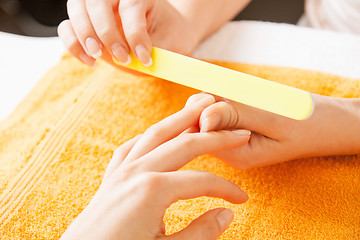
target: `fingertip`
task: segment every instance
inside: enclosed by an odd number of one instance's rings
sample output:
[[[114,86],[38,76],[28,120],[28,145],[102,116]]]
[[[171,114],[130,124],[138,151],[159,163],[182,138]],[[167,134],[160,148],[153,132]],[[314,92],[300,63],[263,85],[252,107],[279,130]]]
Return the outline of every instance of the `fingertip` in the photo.
[[[67,27],[69,20],[67,19],[63,21],[58,25],[57,29],[57,33],[60,38],[62,35],[63,29]]]
[[[234,212],[230,209],[226,208],[222,210],[217,213],[216,218],[220,227],[221,231],[224,232],[229,226],[233,220],[235,215],[234,216]]]
[[[135,47],[135,53],[137,58],[145,67],[149,67],[153,65],[153,60],[152,60],[150,52],[146,49],[144,45],[140,44]]]
[[[243,203],[247,202],[249,199],[249,198],[248,194],[244,192],[244,196]]]
[[[89,54],[95,59],[99,58],[102,54],[101,45],[97,40],[91,37],[90,37],[85,40],[85,45]]]
[[[197,94],[192,96],[187,100],[186,106],[191,106],[196,105],[201,107],[205,109],[207,107],[216,102],[213,96],[208,94]]]
[[[242,204],[248,201],[249,199],[249,198],[248,194],[244,192],[244,191],[239,188],[239,197],[237,198],[237,202],[235,203],[240,204]]]
[[[145,63],[142,64],[146,67],[149,67],[153,65],[153,61],[150,55],[149,61]]]
[[[230,197],[225,199],[227,201],[234,204],[242,204],[246,202],[249,198],[248,194],[241,189],[238,185],[233,182],[229,182],[232,184],[232,193]]]
[[[185,107],[189,106],[193,106],[191,105],[195,104],[203,99],[208,98],[208,96],[210,96],[209,98],[209,102],[214,103],[215,101],[214,97],[212,95],[203,93],[199,93],[197,94],[191,95],[187,100]]]
[[[93,68],[95,68],[97,65],[95,60],[87,55],[85,52],[81,52],[78,56],[78,59],[85,64]]]
[[[233,130],[232,132],[236,134],[237,135],[242,137],[243,136],[249,136],[251,135],[251,131],[243,129],[238,129],[240,130]]]
[[[200,121],[199,125],[200,125],[201,132],[207,132],[212,131],[217,129],[218,125],[219,125],[221,120],[221,116],[219,114],[215,113],[214,113],[202,119],[200,116]],[[206,111],[205,109],[204,111]]]
[[[129,52],[119,43],[114,43],[111,48],[111,52],[114,58],[123,65],[125,65],[125,66],[131,63],[132,60],[131,59],[129,55]]]

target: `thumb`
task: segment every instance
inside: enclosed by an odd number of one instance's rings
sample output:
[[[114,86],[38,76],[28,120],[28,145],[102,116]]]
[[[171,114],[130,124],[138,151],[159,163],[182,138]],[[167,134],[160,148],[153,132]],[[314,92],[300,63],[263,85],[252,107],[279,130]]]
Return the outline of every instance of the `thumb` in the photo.
[[[172,235],[167,238],[173,240],[192,240],[192,239],[196,240],[200,239],[207,240],[214,240],[218,239],[221,235],[228,227],[234,218],[234,214],[232,210],[224,208],[218,208],[207,212],[192,222],[184,229],[179,232]]]
[[[236,108],[232,104],[228,102],[220,101],[206,108],[201,114],[199,124],[201,132],[206,132],[223,129],[236,129],[240,127],[240,121],[239,114]]]
[[[204,109],[202,112],[199,120],[200,132],[206,132],[227,129],[245,129],[256,132],[274,139],[280,139],[287,134],[286,126],[296,126],[300,121],[291,119],[260,109],[243,104],[231,101],[221,101],[213,104]]]

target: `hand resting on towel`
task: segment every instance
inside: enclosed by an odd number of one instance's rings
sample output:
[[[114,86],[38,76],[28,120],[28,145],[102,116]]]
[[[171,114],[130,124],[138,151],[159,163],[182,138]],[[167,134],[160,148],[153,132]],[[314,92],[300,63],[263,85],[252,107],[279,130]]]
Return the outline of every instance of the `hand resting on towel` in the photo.
[[[61,240],[74,239],[103,239],[130,239],[202,239],[215,240],[223,233],[232,221],[234,216],[232,210],[221,208],[214,209],[201,216],[180,232],[166,236],[163,219],[165,211],[171,204],[179,200],[205,196],[219,197],[233,203],[243,203],[249,198],[237,185],[222,178],[207,172],[197,171],[176,171],[197,156],[213,151],[222,151],[226,149],[240,147],[247,143],[250,137],[250,132],[246,130],[223,130],[200,133],[186,130],[198,128],[199,119],[203,110],[211,104],[215,103],[214,97],[206,94],[198,94],[190,97],[184,109],[150,127],[145,133],[134,138],[125,143],[115,151],[106,171],[101,185],[89,204],[75,220],[63,235]]]
[[[252,131],[251,138],[245,146],[218,152],[212,154],[236,168],[244,169],[272,164],[305,157],[356,154],[360,153],[360,99],[356,98],[338,98],[312,94],[315,106],[312,115],[307,119],[300,121],[295,120],[284,117],[239,103],[217,98],[217,103],[211,105],[203,111],[200,120],[201,132],[229,129],[233,130],[240,129],[247,129]]]

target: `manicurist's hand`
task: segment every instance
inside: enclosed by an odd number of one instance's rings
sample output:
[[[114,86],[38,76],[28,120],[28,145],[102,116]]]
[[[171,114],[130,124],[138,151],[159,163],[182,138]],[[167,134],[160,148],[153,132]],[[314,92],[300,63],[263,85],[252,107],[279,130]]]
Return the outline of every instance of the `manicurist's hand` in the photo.
[[[205,153],[240,147],[247,143],[249,139],[249,132],[245,130],[238,130],[232,131],[224,130],[199,133],[184,130],[197,126],[202,111],[215,101],[211,95],[199,94],[191,97],[186,104],[185,108],[151,127],[142,135],[138,136],[119,147],[115,152],[106,171],[102,184],[90,203],[72,224],[62,237],[62,239],[100,239],[104,240],[111,239],[133,240],[138,239],[144,240],[149,239],[217,239],[225,230],[233,219],[233,212],[228,209],[220,208],[209,211],[191,223],[186,229],[166,237],[163,220],[165,210],[173,203],[179,200],[205,196],[219,197],[233,203],[243,203],[248,199],[247,195],[235,184],[213,174],[201,171],[176,171],[197,156]]]
[[[315,105],[313,113],[309,118],[300,121],[294,120],[258,109],[239,103],[219,99],[218,102],[206,108],[203,112],[200,119],[201,132],[205,132],[217,130],[232,129],[248,129],[252,131],[251,138],[247,145],[213,153],[213,155],[225,161],[234,167],[243,169],[272,164],[304,157],[333,155],[354,154],[360,153],[360,99],[346,99],[323,96],[312,94]]]
[[[152,65],[151,52],[152,45],[188,55],[195,47],[199,40],[190,22],[167,0],[68,0],[67,6],[69,19],[62,22],[58,28],[58,33],[66,49],[74,56],[84,63],[93,66],[97,58],[101,56],[104,49],[108,50],[116,60],[126,65],[130,62],[129,54],[131,50],[139,60],[147,67]]]

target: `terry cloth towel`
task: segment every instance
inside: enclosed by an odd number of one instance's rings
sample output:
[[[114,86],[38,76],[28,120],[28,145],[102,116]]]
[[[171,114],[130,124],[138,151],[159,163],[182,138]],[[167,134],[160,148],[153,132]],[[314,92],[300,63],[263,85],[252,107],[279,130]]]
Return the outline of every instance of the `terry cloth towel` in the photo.
[[[103,62],[95,69],[88,68],[69,56],[64,56],[60,63],[48,72],[10,117],[0,123],[0,239],[58,239],[73,220],[88,203],[98,188],[107,165],[116,147],[136,135],[143,132],[151,125],[182,108],[189,96],[198,91],[149,76],[139,76],[117,69]],[[249,201],[241,205],[232,205],[220,199],[204,197],[174,203],[168,210],[165,216],[166,227],[169,234],[182,229],[192,220],[209,209],[222,206],[233,208],[237,217],[220,239],[360,239],[360,159],[359,155],[308,158],[250,170],[235,170],[213,157],[204,154],[183,168],[209,171],[236,183],[250,195]],[[228,63],[219,63],[220,65],[307,90],[315,93],[340,97],[360,97],[360,81],[322,73],[289,68]]]

